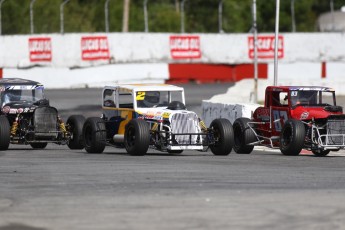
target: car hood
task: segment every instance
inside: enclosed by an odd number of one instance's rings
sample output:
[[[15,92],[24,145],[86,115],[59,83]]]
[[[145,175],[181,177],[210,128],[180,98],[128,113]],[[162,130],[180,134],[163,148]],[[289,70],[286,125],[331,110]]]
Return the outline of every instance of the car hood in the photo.
[[[19,101],[21,102],[13,102],[5,104],[1,109],[2,112],[6,114],[10,114],[25,113],[31,113],[38,107],[32,103],[34,102],[23,102]]]
[[[294,109],[291,110],[291,114],[293,118],[300,120],[309,120],[313,118],[316,119],[323,119],[328,117],[331,115],[339,115],[343,113],[341,112],[333,112],[325,110],[325,108],[323,107],[309,107],[299,106]]]
[[[32,113],[38,107],[44,107],[49,106],[49,100],[44,98],[43,99],[36,101],[16,101],[10,102],[6,104],[1,108],[1,112],[2,112],[5,114],[9,114],[28,113]]]
[[[165,107],[161,107],[157,108],[141,108],[137,109],[137,114],[138,112],[139,117],[150,120],[156,120],[158,121],[169,120],[170,123],[172,119],[175,114],[181,114],[190,115],[194,117],[195,116],[197,117],[196,113],[192,111],[184,110],[172,110],[168,109]]]

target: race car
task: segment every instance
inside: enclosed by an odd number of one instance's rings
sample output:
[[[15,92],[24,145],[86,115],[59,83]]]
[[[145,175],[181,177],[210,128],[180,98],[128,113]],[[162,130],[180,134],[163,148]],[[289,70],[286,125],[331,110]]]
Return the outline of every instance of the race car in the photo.
[[[274,148],[279,148],[284,155],[297,156],[303,149],[311,151],[317,156],[325,156],[331,151],[337,151],[345,148],[345,118],[342,107],[336,104],[335,90],[327,87],[305,86],[270,86],[266,88],[265,103],[264,107],[258,107],[254,112],[252,119],[246,118],[237,118],[233,124],[235,141],[234,146],[235,152],[245,154],[251,153],[254,147],[258,145]]]
[[[32,148],[39,149],[44,149],[48,143],[67,144],[70,149],[82,149],[83,145],[81,137],[83,124],[85,120],[84,116],[78,115],[69,116],[66,125],[58,115],[57,109],[49,105],[49,100],[44,97],[44,86],[40,83],[33,81],[17,78],[6,78],[0,80],[0,150],[7,150],[10,144],[16,144],[31,145]]]
[[[218,155],[227,155],[231,152],[233,144],[233,131],[231,123],[226,119],[215,119],[207,129],[203,121],[199,119],[196,113],[187,110],[185,105],[184,88],[165,84],[127,84],[122,85],[107,86],[103,88],[102,99],[103,114],[100,118],[94,117],[88,118],[85,122],[83,128],[83,137],[85,148],[88,153],[102,153],[106,146],[111,146],[123,148],[131,155],[145,155],[149,148],[174,154],[179,154],[186,150],[193,150],[206,151],[210,148],[213,154]]]

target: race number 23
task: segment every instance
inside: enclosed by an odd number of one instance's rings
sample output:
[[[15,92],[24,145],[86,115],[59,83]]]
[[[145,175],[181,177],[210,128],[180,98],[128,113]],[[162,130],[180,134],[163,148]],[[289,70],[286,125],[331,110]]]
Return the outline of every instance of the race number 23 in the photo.
[[[273,116],[274,120],[273,118],[275,129],[277,131],[281,131],[282,127],[282,125],[286,122],[288,118],[287,113],[287,111],[285,111],[273,110],[272,113],[273,111]],[[283,122],[280,121],[284,120],[283,121]]]

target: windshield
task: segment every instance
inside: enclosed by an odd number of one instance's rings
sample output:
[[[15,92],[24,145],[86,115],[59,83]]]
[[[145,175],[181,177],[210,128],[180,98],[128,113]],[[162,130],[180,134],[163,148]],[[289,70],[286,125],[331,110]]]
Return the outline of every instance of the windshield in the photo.
[[[140,108],[145,108],[162,107],[166,107],[168,106],[170,102],[175,101],[183,102],[184,104],[183,92],[181,91],[139,91],[136,93],[136,97],[137,107]]]
[[[313,90],[307,91],[301,91],[295,90],[297,91],[291,91],[290,95],[291,97],[291,105],[294,106],[299,106],[297,105],[306,106],[334,106],[336,105],[335,92],[333,91],[311,91]]]
[[[1,106],[3,106],[8,103],[13,102],[24,101],[31,102],[35,102],[40,100],[44,98],[43,92],[43,88],[37,88],[39,89],[27,90],[20,89],[12,90],[6,90],[1,92]]]

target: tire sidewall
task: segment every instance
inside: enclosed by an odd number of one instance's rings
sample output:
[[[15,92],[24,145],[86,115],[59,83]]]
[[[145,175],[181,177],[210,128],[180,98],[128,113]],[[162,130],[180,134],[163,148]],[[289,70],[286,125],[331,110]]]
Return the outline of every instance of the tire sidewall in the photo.
[[[218,119],[216,119],[211,122],[210,127],[212,130],[213,128],[213,133],[214,135],[218,135],[218,140],[214,145],[210,145],[211,152],[215,155],[229,155],[231,152],[233,147],[234,141],[233,127],[232,126],[229,120],[222,118]],[[216,139],[215,136],[214,139]]]
[[[302,122],[298,120],[291,119],[287,121],[286,121],[281,132],[280,137],[280,149],[281,151],[284,155],[293,156],[299,155],[304,145],[305,132],[305,128],[303,123]]]
[[[249,154],[253,151],[254,147],[253,145],[246,145],[255,141],[256,141],[256,138],[254,132],[250,129],[248,124],[251,120],[248,118],[243,117],[241,118],[236,119],[233,125],[234,133],[234,151],[239,154]]]
[[[104,151],[106,143],[105,142],[106,137],[106,133],[104,121],[100,118],[95,117],[91,117],[86,120],[83,126],[83,130],[82,134],[84,145],[85,150],[89,153],[101,153]]]
[[[73,115],[69,117],[66,123],[70,126],[70,128],[69,132],[70,132],[72,136],[67,145],[71,149],[82,149],[84,148],[83,137],[83,126],[85,122],[85,117],[81,115]]]
[[[150,141],[150,129],[148,124],[146,121],[137,119],[133,119],[126,125],[124,137],[124,143],[126,151],[131,155],[140,156],[145,155],[149,147]],[[135,137],[134,143],[133,140],[133,133]]]
[[[10,125],[8,120],[6,116],[1,115],[0,118],[0,150],[7,150],[9,146],[10,142]]]

